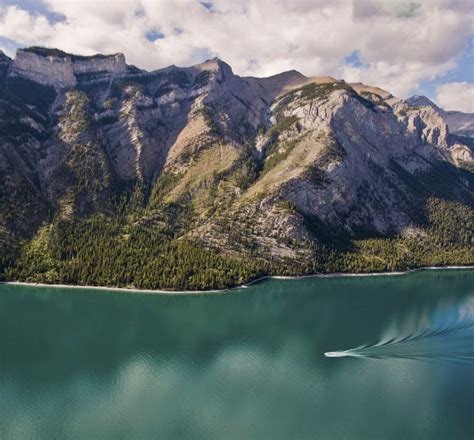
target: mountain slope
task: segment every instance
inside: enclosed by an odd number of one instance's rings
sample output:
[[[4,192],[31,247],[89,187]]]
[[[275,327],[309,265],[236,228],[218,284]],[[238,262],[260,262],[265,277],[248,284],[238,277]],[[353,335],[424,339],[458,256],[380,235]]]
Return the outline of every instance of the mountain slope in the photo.
[[[19,50],[15,59],[0,57],[0,176],[2,184],[0,226],[1,266],[7,279],[162,288],[206,288],[236,285],[263,274],[294,274],[335,271],[393,270],[429,264],[473,264],[472,244],[474,224],[473,153],[462,138],[451,135],[439,108],[409,104],[378,88],[336,80],[329,77],[307,78],[294,70],[267,78],[238,77],[225,62],[215,59],[187,68],[170,67],[148,73],[126,64],[123,55],[74,56],[54,49],[32,48]]]
[[[440,108],[428,98],[424,96],[416,95],[406,100],[409,105],[416,106],[428,106],[434,108],[444,119],[449,127],[451,133],[463,136],[474,138],[474,114],[457,111],[447,111]]]

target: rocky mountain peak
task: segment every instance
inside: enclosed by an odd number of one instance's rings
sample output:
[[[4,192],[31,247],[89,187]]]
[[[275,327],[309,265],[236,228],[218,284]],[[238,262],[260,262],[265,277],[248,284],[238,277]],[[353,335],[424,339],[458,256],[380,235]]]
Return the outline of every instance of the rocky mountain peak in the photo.
[[[223,81],[230,78],[234,76],[231,66],[222,60],[216,57],[215,57],[197,65],[193,66],[196,69],[200,71],[206,71],[213,72],[216,76],[219,81]]]
[[[457,111],[447,111],[441,108],[427,97],[422,95],[415,95],[405,100],[405,103],[412,107],[429,107],[439,113],[449,127],[450,132],[456,135],[460,135],[466,137],[474,137],[474,114]]]
[[[103,55],[99,54],[90,56],[73,55],[59,50],[39,47],[30,47],[32,48],[19,49],[16,54],[13,64],[12,74],[18,76],[26,78],[45,85],[49,85],[58,89],[70,87],[74,87],[79,81],[90,79],[88,76],[96,74],[116,74],[125,73],[127,70],[124,54],[120,53],[109,55]]]
[[[440,110],[440,108],[432,101],[427,97],[423,95],[415,95],[405,100],[406,103],[411,106],[427,106]]]
[[[256,79],[259,83],[263,85],[266,89],[270,90],[275,96],[283,90],[287,88],[295,85],[304,83],[308,78],[299,72],[295,70],[290,70],[269,77]]]

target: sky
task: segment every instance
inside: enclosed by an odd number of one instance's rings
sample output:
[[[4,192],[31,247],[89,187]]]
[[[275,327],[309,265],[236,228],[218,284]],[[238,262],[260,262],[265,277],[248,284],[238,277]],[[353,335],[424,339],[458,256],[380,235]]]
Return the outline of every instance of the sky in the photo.
[[[201,0],[80,0],[0,0],[0,49],[13,58],[16,48],[35,45],[58,48],[76,54],[112,53],[124,52],[128,63],[149,71],[170,65],[189,66],[217,56],[230,64],[236,74],[248,76],[266,76],[294,69],[308,76],[330,75],[351,82],[359,81],[384,88],[403,99],[415,94],[424,94],[446,109],[474,112],[474,1],[467,0]]]

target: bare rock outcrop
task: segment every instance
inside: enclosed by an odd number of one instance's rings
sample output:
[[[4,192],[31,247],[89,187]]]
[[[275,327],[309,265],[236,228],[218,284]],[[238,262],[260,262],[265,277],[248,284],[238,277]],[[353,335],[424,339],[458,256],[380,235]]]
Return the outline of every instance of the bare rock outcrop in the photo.
[[[74,87],[84,75],[100,73],[103,74],[122,74],[126,72],[127,68],[123,54],[117,54],[105,56],[99,55],[89,57],[68,55],[60,51],[50,50],[41,50],[33,48],[31,49],[22,49],[18,50],[12,65],[11,74],[26,78],[41,84],[53,86],[58,89]]]

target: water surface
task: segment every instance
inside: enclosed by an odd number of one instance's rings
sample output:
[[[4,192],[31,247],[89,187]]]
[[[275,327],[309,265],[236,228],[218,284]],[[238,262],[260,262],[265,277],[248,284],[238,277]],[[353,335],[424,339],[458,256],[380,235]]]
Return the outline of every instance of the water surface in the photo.
[[[0,285],[0,439],[113,439],[154,438],[227,439],[472,439],[474,432],[474,270],[444,271],[439,270],[392,276],[272,280],[221,295],[162,296],[87,290]],[[341,357],[325,357],[326,352],[347,353]]]

